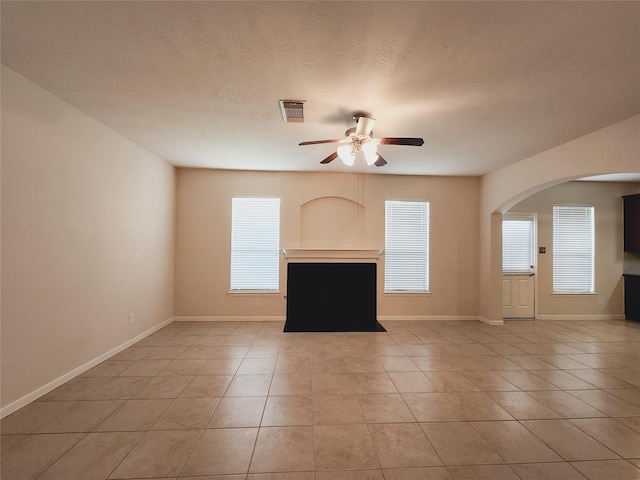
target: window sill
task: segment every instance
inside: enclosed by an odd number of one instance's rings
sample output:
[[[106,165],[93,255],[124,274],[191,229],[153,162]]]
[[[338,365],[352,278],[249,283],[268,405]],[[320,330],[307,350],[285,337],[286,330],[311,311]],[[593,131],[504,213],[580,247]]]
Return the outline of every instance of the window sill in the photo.
[[[257,296],[280,295],[280,290],[233,290],[227,292],[229,296]]]
[[[429,291],[424,292],[408,291],[385,291],[384,290],[383,295],[388,296],[411,296],[420,297],[431,296],[431,292]]]
[[[588,297],[596,297],[599,295],[598,294],[594,292],[590,293],[565,293],[553,292],[551,297],[577,297],[581,298]]]

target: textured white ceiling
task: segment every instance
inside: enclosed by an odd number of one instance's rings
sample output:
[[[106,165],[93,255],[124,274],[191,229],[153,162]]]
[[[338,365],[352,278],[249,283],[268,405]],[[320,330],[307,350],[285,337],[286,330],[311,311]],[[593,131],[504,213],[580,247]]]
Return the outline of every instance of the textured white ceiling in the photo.
[[[426,141],[423,147],[383,146],[379,149],[390,164],[380,168],[368,167],[378,173],[445,175],[481,175],[640,113],[640,2],[311,2],[307,1],[263,2],[92,2],[2,2],[2,63],[152,152],[178,166],[293,171],[346,171],[338,159],[327,166],[318,164],[335,145],[297,146],[302,141],[342,137],[354,111],[364,110],[376,116],[375,136],[422,136]],[[305,99],[305,124],[283,123],[278,104],[278,99]]]

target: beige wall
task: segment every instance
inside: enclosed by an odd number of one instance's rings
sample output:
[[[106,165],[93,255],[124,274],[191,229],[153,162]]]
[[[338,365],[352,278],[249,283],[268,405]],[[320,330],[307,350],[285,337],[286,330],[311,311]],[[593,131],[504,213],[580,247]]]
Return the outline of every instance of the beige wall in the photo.
[[[537,284],[537,318],[623,318],[623,242],[622,195],[640,192],[640,185],[635,183],[610,183],[574,181],[552,187],[531,196],[512,207],[508,212],[536,213],[538,221],[538,245],[546,247],[547,253],[538,255]],[[557,204],[575,204],[595,207],[595,285],[596,295],[552,295],[552,262],[553,256],[552,207]]]
[[[479,225],[480,273],[479,277],[480,295],[479,316],[486,323],[497,324],[502,323],[501,229],[500,214],[527,197],[554,185],[586,176],[611,173],[640,173],[640,114],[602,129],[483,176],[480,180],[480,192],[478,205]]]
[[[285,248],[355,248],[384,249],[384,199],[424,200],[431,202],[431,283],[430,307],[425,307],[425,295],[386,295],[382,293],[384,256],[380,260],[378,270],[378,318],[400,317],[407,318],[477,318],[478,232],[477,209],[478,179],[463,177],[412,177],[364,174],[329,174],[218,171],[195,169],[178,169],[178,182],[175,316],[234,317],[251,316],[285,318],[286,261],[281,256],[280,291],[277,295],[260,296],[260,306],[256,307],[256,295],[229,295],[229,277],[231,201],[233,195],[279,196],[281,200],[281,246]]]
[[[175,210],[175,169],[12,71],[2,67],[2,266],[1,373],[3,414],[33,392],[42,391],[48,384],[169,319],[173,311],[173,293]],[[134,324],[127,324],[128,312],[134,313]]]

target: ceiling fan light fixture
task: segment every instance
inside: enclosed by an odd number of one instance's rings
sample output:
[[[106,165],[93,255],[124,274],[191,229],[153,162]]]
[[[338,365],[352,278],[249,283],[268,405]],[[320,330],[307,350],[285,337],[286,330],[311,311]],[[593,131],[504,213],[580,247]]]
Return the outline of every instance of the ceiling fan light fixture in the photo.
[[[375,142],[371,141],[367,141],[367,142],[362,143],[361,148],[365,155],[375,155],[377,152],[377,146]]]
[[[365,152],[364,155],[365,160],[368,166],[370,166],[376,162],[380,156],[376,153],[369,153]]]
[[[351,144],[344,144],[337,147],[337,152],[338,156],[343,162],[347,166],[353,166],[355,159],[355,151],[354,153]]]
[[[363,152],[366,163],[370,166],[378,160],[379,156],[377,153],[377,146],[376,141],[370,140],[362,143],[360,147],[361,151]]]

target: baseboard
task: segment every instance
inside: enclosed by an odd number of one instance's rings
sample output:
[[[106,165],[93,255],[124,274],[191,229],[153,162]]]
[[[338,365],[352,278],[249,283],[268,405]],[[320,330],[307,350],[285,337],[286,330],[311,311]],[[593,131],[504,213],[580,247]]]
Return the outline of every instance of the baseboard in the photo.
[[[183,322],[187,321],[190,322],[223,321],[240,321],[245,322],[258,321],[262,322],[269,321],[277,321],[284,322],[287,318],[284,316],[174,316],[172,321]]]
[[[625,320],[624,314],[608,314],[586,315],[541,315],[536,315],[536,320],[548,320],[591,321],[616,320]]]
[[[485,323],[485,324],[495,326],[504,325],[504,319],[490,320],[484,317],[481,316],[478,318],[480,322]]]
[[[479,320],[479,316],[458,316],[436,315],[427,315],[411,316],[409,315],[405,316],[401,315],[391,316],[386,316],[378,315],[378,321],[475,321]]]
[[[104,353],[84,364],[68,372],[43,386],[0,409],[0,419],[16,411],[61,385],[102,362],[106,360],[148,336],[158,330],[171,323],[174,319],[174,316],[166,320],[118,346]]]

